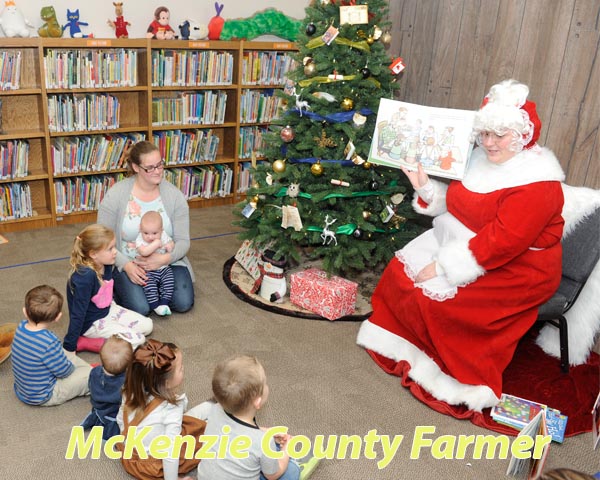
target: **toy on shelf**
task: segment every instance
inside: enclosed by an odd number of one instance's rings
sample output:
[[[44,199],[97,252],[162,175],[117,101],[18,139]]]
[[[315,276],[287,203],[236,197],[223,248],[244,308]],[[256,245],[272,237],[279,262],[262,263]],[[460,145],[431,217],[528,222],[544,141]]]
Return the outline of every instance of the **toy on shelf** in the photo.
[[[107,22],[109,26],[115,30],[115,34],[116,38],[129,38],[128,33],[127,26],[131,26],[130,22],[124,20],[123,13],[123,2],[112,2],[115,7],[115,13],[116,17],[114,21],[108,20]]]
[[[38,29],[38,33],[40,37],[45,37],[60,38],[63,34],[63,30],[57,19],[55,10],[53,6],[46,6],[42,8],[40,14],[42,19],[45,23]]]
[[[224,19],[220,15],[224,7],[224,4],[220,4],[217,2],[215,2],[216,15],[209,20],[208,27],[208,38],[211,40],[219,40],[221,32],[225,23]]]
[[[259,36],[264,35],[271,34],[290,41],[295,41],[301,28],[302,22],[294,19],[273,8],[268,8],[263,11],[255,13],[252,17],[248,18],[234,19],[225,21],[220,36],[220,40],[243,39],[251,40]]]
[[[86,35],[81,31],[80,26],[89,26],[88,23],[79,21],[80,18],[79,9],[71,11],[67,8],[67,22],[62,28],[64,32],[68,27],[71,38],[84,38],[93,37],[92,33],[91,35]]]
[[[168,8],[164,6],[159,6],[154,13],[154,21],[148,26],[146,37],[149,38],[153,38],[162,40],[165,39],[171,39],[176,38],[173,29],[169,26],[170,13]]]
[[[208,28],[206,24],[201,24],[197,21],[192,19],[186,19],[183,23],[179,25],[179,29],[183,40],[201,40],[207,38],[208,34]]]
[[[35,27],[27,20],[26,20],[21,11],[17,9],[16,4],[11,0],[5,1],[5,7],[0,16],[0,25],[6,37],[29,37],[30,33],[29,29]]]

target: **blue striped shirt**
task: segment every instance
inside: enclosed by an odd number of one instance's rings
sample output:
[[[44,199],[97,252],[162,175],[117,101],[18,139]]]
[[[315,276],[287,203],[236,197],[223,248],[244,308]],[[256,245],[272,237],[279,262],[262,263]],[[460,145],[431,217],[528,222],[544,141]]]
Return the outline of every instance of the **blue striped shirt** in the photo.
[[[38,405],[50,400],[57,378],[65,378],[74,371],[75,367],[65,354],[60,341],[54,333],[46,329],[32,331],[25,328],[28,320],[23,320],[17,328],[12,345],[12,366],[14,378],[14,390],[17,397],[26,404]]]

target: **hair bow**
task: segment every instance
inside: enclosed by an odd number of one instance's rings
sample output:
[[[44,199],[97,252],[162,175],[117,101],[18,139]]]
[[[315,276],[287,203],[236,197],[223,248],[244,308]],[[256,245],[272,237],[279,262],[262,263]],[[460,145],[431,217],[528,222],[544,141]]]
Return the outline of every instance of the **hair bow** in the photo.
[[[155,368],[161,369],[165,367],[171,368],[171,362],[176,358],[175,354],[171,348],[163,343],[153,339],[148,339],[145,344],[136,349],[134,356],[134,361],[143,365],[146,366],[151,362]]]

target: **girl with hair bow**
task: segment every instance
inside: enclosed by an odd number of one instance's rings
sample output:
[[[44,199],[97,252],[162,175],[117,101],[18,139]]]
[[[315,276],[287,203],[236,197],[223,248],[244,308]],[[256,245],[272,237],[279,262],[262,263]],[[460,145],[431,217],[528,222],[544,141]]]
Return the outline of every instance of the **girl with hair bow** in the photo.
[[[126,438],[129,427],[138,427],[138,433],[142,427],[151,427],[150,432],[143,437],[142,441],[148,457],[142,459],[134,448],[131,459],[122,458],[123,466],[128,473],[138,479],[156,479],[177,480],[180,474],[184,474],[195,468],[200,461],[193,458],[201,446],[197,439],[203,434],[206,425],[204,421],[184,414],[188,405],[187,396],[180,391],[184,374],[182,353],[175,344],[162,342],[149,338],[144,344],[139,346],[134,352],[132,363],[128,367],[123,392],[123,402],[116,418],[122,433]],[[153,440],[159,436],[167,437],[170,441],[169,454],[165,459],[153,458],[149,449]],[[178,456],[172,450],[176,437],[190,435],[195,438],[194,455],[187,455],[185,445],[180,450]],[[125,446],[119,443],[118,448],[124,451]],[[183,478],[191,480],[189,476]]]

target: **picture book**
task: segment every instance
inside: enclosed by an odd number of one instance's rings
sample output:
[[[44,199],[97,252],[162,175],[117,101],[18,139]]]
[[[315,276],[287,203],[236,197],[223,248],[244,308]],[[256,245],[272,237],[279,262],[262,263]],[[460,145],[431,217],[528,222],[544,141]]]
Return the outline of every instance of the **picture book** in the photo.
[[[593,440],[594,449],[597,448],[600,442],[600,392],[594,404],[592,411],[592,416],[593,422],[592,426]]]
[[[529,458],[518,458],[512,455],[505,475],[517,476],[524,473],[527,467],[527,480],[536,480],[542,473],[543,469],[549,450],[550,442],[543,439],[549,435],[547,426],[545,409],[541,409],[526,426],[522,429],[517,438],[524,436],[528,436],[534,439],[534,443]],[[539,448],[537,442],[541,442]]]
[[[520,429],[524,427],[542,410],[546,410],[547,406],[542,404],[508,394],[503,393],[498,404],[494,406],[491,412],[491,416],[495,421]]]
[[[369,156],[369,162],[395,168],[405,168],[415,171],[419,163],[429,175],[462,180],[473,145],[470,140],[475,111],[430,107],[387,99],[381,99],[378,112],[374,134]]]
[[[561,414],[561,412],[555,409],[548,408],[546,412],[546,418],[548,430],[548,433],[552,436],[552,440],[561,443],[564,441],[564,436],[568,419],[566,415]]]

